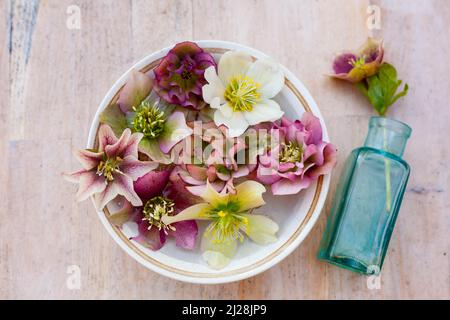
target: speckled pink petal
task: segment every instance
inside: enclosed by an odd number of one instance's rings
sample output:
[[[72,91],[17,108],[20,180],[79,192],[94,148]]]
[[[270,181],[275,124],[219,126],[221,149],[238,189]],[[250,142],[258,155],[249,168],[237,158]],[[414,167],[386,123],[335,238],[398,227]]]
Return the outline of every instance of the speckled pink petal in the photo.
[[[127,128],[122,134],[120,138],[113,144],[107,145],[104,148],[106,154],[108,158],[113,158],[119,156],[123,156],[124,151],[127,149],[129,140],[131,136],[131,130]]]
[[[114,176],[114,180],[109,184],[114,186],[116,190],[117,194],[123,195],[128,201],[130,201],[133,206],[139,206],[143,205],[143,203],[135,191],[133,187],[133,180],[129,177],[123,174],[115,174]]]
[[[137,160],[134,156],[126,156],[120,164],[119,170],[129,177],[134,181],[151,171],[155,170],[159,165],[157,162],[147,161],[141,161]]]
[[[104,177],[96,174],[95,171],[87,171],[79,176],[79,188],[76,197],[77,201],[81,201],[85,200],[92,195],[103,192],[106,187],[106,182]]]
[[[99,145],[99,151],[104,151],[106,146],[115,144],[118,140],[110,126],[105,124],[102,124],[99,129],[98,135]]]
[[[67,181],[74,183],[79,183],[80,178],[83,174],[87,172],[87,171],[83,169],[81,170],[76,172],[70,173],[62,173],[62,177]]]
[[[90,150],[87,150],[84,149],[80,150],[74,150],[73,153],[76,159],[81,163],[82,167],[86,170],[90,170],[97,167],[100,161],[101,161],[104,154],[103,152],[94,152]]]
[[[108,203],[119,195],[117,189],[116,184],[112,183],[108,183],[102,192],[94,194],[94,203],[97,210],[99,211],[103,210],[103,209]]]
[[[123,157],[132,156],[136,158],[138,158],[138,152],[139,144],[142,139],[144,135],[142,133],[138,133],[136,132],[131,135],[128,141],[128,143],[123,153]]]

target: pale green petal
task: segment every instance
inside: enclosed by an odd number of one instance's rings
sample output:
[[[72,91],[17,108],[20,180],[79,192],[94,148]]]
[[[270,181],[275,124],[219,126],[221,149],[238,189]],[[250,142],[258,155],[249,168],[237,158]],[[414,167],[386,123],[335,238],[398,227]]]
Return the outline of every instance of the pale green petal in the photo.
[[[116,136],[120,136],[127,127],[127,119],[125,115],[121,110],[118,104],[112,104],[108,106],[104,109],[104,111],[100,114],[99,121],[102,123],[108,124],[112,129]]]
[[[207,184],[205,189],[201,195],[200,196],[203,200],[207,202],[212,206],[214,207],[218,205],[218,204],[225,203],[227,202],[229,198],[229,194],[221,194],[216,191],[210,183],[211,182],[207,181]]]
[[[125,222],[129,221],[133,211],[133,207],[130,202],[126,200],[124,196],[118,196],[108,204],[108,207],[110,214],[108,218],[114,225],[118,226],[122,226]]]
[[[210,235],[205,233],[202,238],[201,243],[201,250],[203,253],[203,257],[210,267],[216,269],[221,269],[228,265],[231,260],[234,256],[236,252],[237,248],[237,240],[231,240],[221,243],[217,243],[212,241]]]
[[[176,143],[189,136],[193,133],[192,129],[187,126],[185,116],[181,111],[175,111],[168,117],[166,121],[164,130],[162,134],[158,137],[157,142],[158,140],[160,150],[164,153],[168,153]]]
[[[258,244],[263,245],[275,242],[277,239],[276,234],[279,229],[278,224],[272,220],[266,217],[261,215],[247,214],[241,214],[248,219],[248,223],[246,227],[242,228],[242,229],[249,237],[251,239]]]
[[[163,153],[160,148],[158,141],[155,139],[149,139],[145,137],[140,141],[139,146],[139,151],[145,154],[153,160],[164,164],[170,164],[171,162],[170,156]]]
[[[236,186],[236,194],[230,196],[230,199],[234,199],[238,201],[239,205],[239,211],[242,212],[255,208],[259,207],[265,204],[262,195],[266,190],[264,186],[260,183],[252,180],[248,180]]]
[[[189,207],[185,209],[176,215],[174,216],[164,216],[161,218],[162,222],[168,225],[176,222],[188,220],[205,220],[209,218],[208,212],[212,210],[212,208],[209,204],[205,203],[201,203]]]

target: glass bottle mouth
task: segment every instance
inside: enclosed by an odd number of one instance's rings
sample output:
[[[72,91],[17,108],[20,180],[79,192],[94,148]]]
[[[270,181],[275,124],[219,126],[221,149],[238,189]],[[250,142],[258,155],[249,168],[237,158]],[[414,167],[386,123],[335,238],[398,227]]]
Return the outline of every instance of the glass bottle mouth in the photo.
[[[369,129],[373,127],[378,127],[385,128],[390,131],[396,132],[398,134],[402,135],[407,139],[410,137],[412,130],[410,126],[400,121],[384,117],[376,116],[372,116],[370,120],[369,127]]]
[[[402,122],[388,118],[375,116],[377,117],[371,117],[369,124],[369,130],[365,142],[365,146],[382,150],[401,157],[403,154],[407,141],[411,134],[412,130],[410,126]]]

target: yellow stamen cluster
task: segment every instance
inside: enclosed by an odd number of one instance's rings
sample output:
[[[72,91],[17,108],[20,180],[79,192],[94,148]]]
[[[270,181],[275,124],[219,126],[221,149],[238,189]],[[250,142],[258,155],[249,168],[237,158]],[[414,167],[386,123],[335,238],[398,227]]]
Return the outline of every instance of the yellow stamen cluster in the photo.
[[[143,211],[144,217],[142,220],[147,220],[149,224],[148,231],[154,226],[158,228],[158,230],[163,230],[167,235],[169,230],[176,231],[176,228],[173,226],[164,224],[161,220],[162,217],[166,215],[172,215],[174,211],[174,207],[175,203],[171,200],[161,196],[157,196],[147,201],[144,207]]]
[[[119,168],[119,166],[122,161],[123,160],[119,157],[114,158],[116,159],[108,159],[100,161],[100,162],[97,167],[97,175],[101,176],[103,175],[108,182],[115,180],[113,174],[116,172],[120,173],[121,172]]]
[[[228,202],[230,203],[220,205],[209,213],[207,216],[213,220],[211,224],[206,228],[204,235],[206,236],[210,235],[213,243],[218,244],[239,239],[242,243],[244,239],[244,235],[243,231],[248,227],[248,219],[238,212],[239,206],[236,202]]]
[[[354,67],[360,67],[364,66],[365,62],[365,57],[363,56],[355,60],[353,58],[350,62],[350,64]]]
[[[251,77],[239,75],[232,78],[229,82],[224,94],[225,99],[229,102],[234,111],[251,111],[256,103],[260,101],[261,95],[258,90],[261,84],[255,82]]]
[[[301,162],[302,156],[303,151],[301,147],[297,145],[292,142],[287,143],[289,144],[282,144],[282,150],[280,156],[280,162],[287,163]]]
[[[132,122],[135,131],[143,133],[145,137],[152,138],[156,138],[161,135],[164,129],[165,118],[164,117],[164,112],[160,110],[157,106],[153,106],[145,100],[138,108],[133,107],[133,111],[135,111],[135,116]]]

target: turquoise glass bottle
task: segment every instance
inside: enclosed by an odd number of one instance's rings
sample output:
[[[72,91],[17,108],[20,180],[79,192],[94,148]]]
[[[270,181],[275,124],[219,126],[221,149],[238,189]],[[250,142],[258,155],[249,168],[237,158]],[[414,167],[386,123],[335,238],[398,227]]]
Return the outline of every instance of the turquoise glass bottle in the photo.
[[[408,125],[398,121],[382,117],[372,117],[369,124],[369,129],[364,146],[352,151],[345,164],[335,195],[332,208],[318,254],[318,258],[343,268],[365,274],[376,274],[380,272],[404,194],[410,172],[410,167],[402,158],[405,147],[412,130]]]

